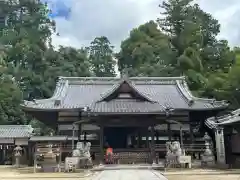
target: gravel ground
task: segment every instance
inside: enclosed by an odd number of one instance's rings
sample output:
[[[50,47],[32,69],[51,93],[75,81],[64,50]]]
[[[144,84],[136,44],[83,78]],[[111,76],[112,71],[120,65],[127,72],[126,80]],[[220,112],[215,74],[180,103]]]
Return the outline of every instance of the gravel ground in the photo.
[[[226,175],[167,175],[168,180],[240,180],[240,175],[232,175],[234,174],[229,175],[225,174]]]
[[[167,175],[168,180],[240,180],[240,175],[229,175],[225,174],[227,175]],[[35,178],[28,177],[27,175],[24,177],[2,177],[1,175],[0,179],[3,180],[19,180],[17,179],[26,180],[92,180],[92,178],[90,177],[85,178],[71,177],[67,178],[69,177],[56,178],[52,177],[51,178],[47,177],[41,177],[39,176],[38,178],[34,177]],[[111,180],[116,180],[113,178],[111,178]]]

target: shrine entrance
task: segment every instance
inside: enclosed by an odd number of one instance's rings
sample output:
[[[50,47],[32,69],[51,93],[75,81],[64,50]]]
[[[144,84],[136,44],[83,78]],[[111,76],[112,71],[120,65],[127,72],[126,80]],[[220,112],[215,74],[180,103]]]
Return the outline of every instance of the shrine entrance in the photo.
[[[114,149],[120,149],[127,148],[129,144],[128,139],[129,134],[133,133],[134,132],[134,128],[124,127],[105,127],[104,130],[104,145],[108,144]]]

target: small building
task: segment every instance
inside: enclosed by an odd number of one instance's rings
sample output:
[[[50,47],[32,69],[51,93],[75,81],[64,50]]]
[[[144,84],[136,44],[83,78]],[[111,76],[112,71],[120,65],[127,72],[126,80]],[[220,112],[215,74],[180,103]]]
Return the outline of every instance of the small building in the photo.
[[[72,136],[74,131],[74,138],[78,139],[83,132],[88,132],[88,134],[96,134],[97,138],[95,139],[94,146],[101,159],[105,156],[103,149],[105,145],[109,145],[113,148],[115,152],[142,152],[149,153],[153,161],[158,153],[159,156],[166,154],[165,145],[166,141],[180,141],[182,147],[187,149],[188,153],[194,153],[198,151],[203,151],[204,146],[202,138],[206,130],[214,139],[214,134],[205,126],[204,122],[208,117],[215,116],[220,112],[227,108],[228,104],[224,101],[217,101],[213,99],[200,98],[193,96],[188,87],[184,77],[123,77],[119,78],[115,77],[60,77],[53,95],[51,98],[31,101],[25,101],[22,107],[27,113],[31,114],[42,122],[56,130],[58,135]],[[75,144],[75,140],[69,139],[71,143]]]
[[[29,125],[0,125],[0,164],[11,164],[13,161],[13,152],[15,147],[19,145],[19,146],[23,147],[23,157],[24,155],[23,161],[27,162],[26,161],[28,158],[27,154],[28,155],[29,154],[28,143],[29,139],[32,135],[33,131],[33,128]]]
[[[225,155],[226,157],[226,163],[232,165],[239,167],[240,167],[240,143],[239,145],[240,137],[240,109],[231,112],[227,114],[220,116],[212,117],[208,118],[205,122],[206,125],[215,132],[216,138],[216,142],[220,148],[217,149],[217,153],[218,159],[222,159],[222,161],[225,161]]]

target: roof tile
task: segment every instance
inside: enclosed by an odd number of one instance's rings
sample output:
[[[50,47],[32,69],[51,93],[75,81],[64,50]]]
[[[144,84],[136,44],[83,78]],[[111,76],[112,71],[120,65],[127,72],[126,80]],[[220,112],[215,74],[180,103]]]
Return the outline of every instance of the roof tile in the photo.
[[[96,111],[109,112],[111,111],[122,112],[124,108],[123,106],[133,108],[125,111],[134,112],[140,111],[145,112],[148,108],[152,108],[152,111],[159,110],[163,107],[170,107],[176,109],[189,109],[196,110],[220,108],[226,107],[228,105],[223,101],[216,101],[212,99],[206,99],[194,97],[189,90],[186,84],[184,77],[137,77],[129,78],[135,89],[144,95],[158,103],[156,104],[151,104],[136,102],[111,102],[98,104],[97,102],[108,92],[112,90],[114,86],[122,80],[120,78],[94,77],[61,77],[53,96],[48,99],[32,101],[25,101],[22,106],[27,110],[39,110],[80,109],[86,107],[94,107]],[[60,104],[56,105],[55,100],[60,100]]]
[[[20,138],[29,137],[31,136],[33,132],[33,128],[29,125],[0,125],[0,138]]]

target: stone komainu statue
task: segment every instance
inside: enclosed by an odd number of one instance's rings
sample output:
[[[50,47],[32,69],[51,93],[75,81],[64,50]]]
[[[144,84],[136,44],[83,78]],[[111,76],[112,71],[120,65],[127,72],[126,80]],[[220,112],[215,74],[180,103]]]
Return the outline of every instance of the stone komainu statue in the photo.
[[[170,143],[172,142],[166,142],[166,147],[167,151],[166,156],[166,166],[172,165],[175,164],[180,164],[180,163],[179,159],[182,154],[182,150],[180,146],[180,143],[177,141],[173,141],[175,142]]]
[[[64,162],[69,165],[67,166],[83,167],[87,167],[92,166],[92,161],[90,153],[91,143],[89,142],[78,142],[75,150],[73,150],[72,158],[75,158],[74,162],[73,164],[73,159],[69,159],[65,160],[70,162]]]
[[[83,143],[85,142],[78,142],[76,146],[76,148],[77,149],[73,150],[73,157],[84,157],[89,158],[91,157],[90,153],[91,143],[89,142]]]

